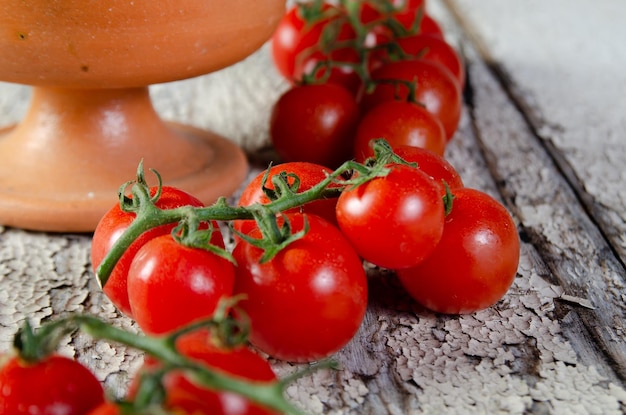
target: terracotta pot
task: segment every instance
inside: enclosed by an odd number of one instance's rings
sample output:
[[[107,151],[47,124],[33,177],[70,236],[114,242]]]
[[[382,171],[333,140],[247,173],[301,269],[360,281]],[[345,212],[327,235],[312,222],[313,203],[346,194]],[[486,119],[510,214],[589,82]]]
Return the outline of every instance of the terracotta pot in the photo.
[[[245,177],[248,164],[241,149],[229,140],[206,131],[162,121],[153,109],[148,92],[148,85],[197,76],[221,69],[244,58],[259,48],[271,35],[284,11],[285,0],[32,0],[26,6],[22,0],[0,0],[0,80],[33,86],[32,102],[26,117],[19,125],[0,130],[0,224],[49,231],[80,232],[93,230],[103,213],[115,203],[118,186],[132,178],[139,161],[160,172],[166,183],[184,188],[208,204],[233,192]]]

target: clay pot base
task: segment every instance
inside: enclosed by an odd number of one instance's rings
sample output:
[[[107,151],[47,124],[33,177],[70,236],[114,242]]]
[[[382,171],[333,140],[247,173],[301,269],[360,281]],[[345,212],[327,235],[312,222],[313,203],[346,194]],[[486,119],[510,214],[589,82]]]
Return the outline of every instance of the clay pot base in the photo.
[[[162,176],[164,184],[182,188],[209,205],[219,197],[232,195],[246,177],[248,166],[245,154],[235,143],[211,132],[179,124],[163,122],[154,111],[146,88],[122,90],[62,90],[35,87],[31,106],[24,120],[15,127],[0,130],[0,224],[32,230],[60,232],[92,232],[102,215],[116,203],[118,189],[124,183],[135,178],[138,165],[143,158],[147,181],[156,185],[156,178],[147,171],[151,168],[156,169]]]

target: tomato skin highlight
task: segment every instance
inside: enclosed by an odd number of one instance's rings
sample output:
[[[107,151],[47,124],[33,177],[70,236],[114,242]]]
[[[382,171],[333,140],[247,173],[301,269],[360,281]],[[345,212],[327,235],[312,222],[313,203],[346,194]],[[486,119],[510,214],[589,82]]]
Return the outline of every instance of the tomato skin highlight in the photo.
[[[277,412],[252,402],[241,396],[231,392],[214,390],[193,383],[183,371],[172,370],[164,376],[164,386],[166,393],[166,398],[163,406],[174,413],[199,414],[224,415],[273,415]],[[206,365],[213,370],[238,377],[244,380],[259,382],[270,382],[278,380],[269,363],[257,353],[244,346],[238,346],[232,349],[223,349],[214,345],[207,331],[201,330],[181,336],[176,343],[177,350],[182,354],[200,364]],[[138,373],[153,371],[161,366],[160,362],[147,357]],[[129,397],[133,398],[136,394],[138,386],[137,376],[129,388]]]
[[[0,369],[0,415],[83,415],[104,401],[104,393],[102,385],[94,375],[84,366],[75,360],[59,355],[51,355],[36,363],[28,363],[23,361],[18,357],[11,357]]]
[[[398,269],[414,266],[426,258],[435,248],[442,236],[445,210],[439,187],[432,178],[416,168],[405,165],[390,165],[391,170],[387,176],[373,179],[357,187],[344,190],[337,201],[337,217],[340,229],[361,257],[365,260],[383,268]]]
[[[431,177],[441,186],[441,194],[443,197],[446,193],[444,182],[452,190],[465,186],[459,173],[449,161],[435,153],[424,148],[402,145],[394,147],[394,152],[405,161],[417,163],[417,167],[422,171]]]
[[[468,187],[453,191],[455,196],[452,211],[446,218],[443,236],[435,251],[424,261],[416,267],[397,271],[398,278],[407,291],[417,302],[436,312],[451,314],[465,314],[488,308],[500,300],[506,293],[513,282],[517,271],[520,254],[520,242],[516,227],[508,211],[495,199],[483,192]]]
[[[169,224],[151,229],[143,234],[133,242],[121,257],[111,273],[107,282],[103,288],[103,291],[115,306],[125,315],[132,317],[132,313],[127,292],[127,276],[131,261],[139,249],[148,241],[158,236],[169,234],[177,224]],[[91,247],[91,263],[95,273],[99,265],[115,243],[136,217],[134,213],[122,211],[117,202],[100,220],[94,232]],[[188,193],[173,187],[163,186],[161,196],[155,205],[160,208],[174,208],[189,205],[199,207],[203,206],[202,202]],[[152,196],[157,192],[154,186],[151,190]]]
[[[375,155],[369,141],[383,137],[393,149],[400,145],[405,145],[425,148],[439,155],[444,156],[447,143],[446,135],[443,126],[439,120],[424,108],[416,104],[400,101],[388,101],[376,106],[362,117],[356,132],[354,156],[357,161],[362,162],[366,159]]]
[[[375,81],[388,80],[401,80],[409,82],[416,81],[416,100],[425,106],[427,110],[440,120],[446,133],[447,141],[451,140],[458,127],[461,115],[462,101],[462,96],[459,83],[447,69],[436,62],[425,60],[406,60],[388,63],[373,71],[371,75]],[[397,100],[407,100],[409,89],[404,85],[394,85],[386,83],[378,83],[371,93],[360,92],[360,103],[363,114],[382,102]]]
[[[323,30],[332,18],[323,18],[318,21],[308,24],[304,20],[300,13],[299,6],[292,6],[285,14],[279,23],[271,39],[271,54],[276,68],[281,75],[289,81],[294,82],[296,78],[296,65],[310,53],[310,49],[315,47],[318,43]],[[336,8],[328,4],[323,4],[323,11]]]
[[[304,161],[322,165],[333,169],[352,157],[354,137],[354,133],[360,116],[359,107],[354,96],[343,87],[333,84],[297,85],[281,96],[274,106],[270,118],[270,137],[276,151],[283,161]]]
[[[275,189],[271,179],[277,174],[284,172],[297,175],[300,181],[297,192],[300,193],[310,189],[326,178],[328,174],[332,173],[331,169],[318,164],[306,162],[286,162],[280,164],[274,165],[269,168],[269,172],[266,170],[261,172],[246,185],[238,201],[238,206],[249,206],[255,203],[268,204],[270,201],[262,189],[263,178],[267,171],[268,175],[265,187],[269,189]],[[303,212],[317,215],[336,225],[335,208],[337,198],[329,198],[327,199],[319,199],[299,207],[288,210],[287,213]],[[253,220],[234,220],[233,227],[236,231],[246,234],[256,227],[256,222]],[[293,178],[288,178],[290,185],[294,182]]]
[[[396,40],[398,45],[410,59],[421,59],[433,61],[440,64],[450,71],[463,89],[466,75],[463,63],[459,55],[453,47],[441,37],[433,34],[419,34],[417,35],[403,37]],[[375,53],[373,58],[381,62],[376,65],[381,66],[385,62],[391,61],[389,56],[384,52]]]
[[[261,250],[244,241],[237,244],[232,254],[238,263],[236,273],[235,294],[246,294],[248,298],[241,301],[239,305],[251,320],[250,342],[260,350],[278,359],[294,362],[309,362],[325,358],[337,352],[351,340],[361,325],[367,306],[367,282],[361,260],[338,229],[321,218],[314,215],[290,214],[288,218],[295,232],[303,229],[305,217],[309,225],[309,231],[305,236],[291,243],[268,262],[260,264]],[[250,234],[256,237],[261,235],[256,229]]]
[[[171,235],[162,235],[147,242],[135,255],[128,272],[128,292],[132,313],[138,325],[148,334],[164,334],[199,319],[208,318],[213,314],[220,299],[231,296],[234,284],[234,267],[231,262],[213,253],[203,249],[186,247],[175,241]]]

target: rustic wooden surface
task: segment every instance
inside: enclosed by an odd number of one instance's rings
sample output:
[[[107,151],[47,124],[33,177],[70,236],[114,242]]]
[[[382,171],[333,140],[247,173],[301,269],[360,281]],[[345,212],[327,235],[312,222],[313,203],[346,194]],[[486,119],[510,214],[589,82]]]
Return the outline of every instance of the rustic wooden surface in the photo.
[[[392,274],[369,269],[372,286],[371,304],[358,337],[336,356],[342,365],[342,371],[320,371],[293,384],[287,394],[311,413],[353,414],[488,413],[577,413],[620,414],[626,410],[626,268],[626,108],[622,95],[626,88],[626,50],[621,46],[626,33],[621,21],[626,12],[626,3],[619,0],[528,0],[524,2],[504,2],[497,0],[429,0],[430,12],[441,22],[450,41],[462,51],[468,67],[466,104],[460,129],[449,147],[448,157],[462,175],[466,185],[484,190],[501,200],[515,217],[523,243],[519,273],[508,295],[493,308],[466,316],[440,316],[424,310],[404,296]],[[0,351],[8,350],[14,330],[27,317],[36,325],[67,312],[90,312],[135,331],[134,323],[119,315],[96,285],[89,263],[90,235],[54,235],[0,227]],[[225,134],[245,147],[256,160],[267,158],[267,119],[272,103],[287,86],[272,69],[266,47],[243,62],[216,74],[151,88],[157,109],[167,118],[187,122]],[[127,380],[143,359],[136,352],[78,334],[65,340],[62,351],[91,366],[114,395],[122,394]],[[0,84],[0,126],[19,120],[26,109],[30,90],[22,86]],[[296,369],[284,362],[273,362],[279,375]],[[263,164],[253,164],[253,172]]]

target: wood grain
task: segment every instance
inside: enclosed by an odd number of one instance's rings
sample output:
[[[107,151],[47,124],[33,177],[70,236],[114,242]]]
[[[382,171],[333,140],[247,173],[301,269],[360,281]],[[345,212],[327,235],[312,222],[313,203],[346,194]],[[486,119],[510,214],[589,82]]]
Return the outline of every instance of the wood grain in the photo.
[[[451,43],[461,50],[468,67],[468,87],[461,125],[446,154],[468,187],[480,188],[502,201],[513,214],[522,238],[522,256],[516,280],[506,297],[493,308],[469,315],[445,316],[431,313],[408,299],[391,272],[367,267],[371,288],[369,311],[356,338],[336,356],[342,369],[318,371],[292,384],[287,391],[291,399],[311,413],[340,414],[525,413],[587,413],[620,414],[626,410],[625,274],[624,267],[626,208],[624,158],[623,113],[601,100],[616,103],[626,79],[624,52],[615,50],[621,43],[606,36],[609,31],[624,32],[616,12],[625,10],[622,2],[612,0],[593,1],[535,0],[518,4],[493,0],[430,0],[429,11],[440,20]],[[26,317],[36,326],[69,312],[90,312],[129,330],[138,330],[132,321],[119,315],[95,283],[89,261],[90,235],[45,234],[0,227],[0,351],[9,350],[12,334]],[[246,60],[219,73],[151,88],[157,110],[167,118],[216,130],[244,146],[253,159],[266,159],[268,146],[267,121],[272,104],[288,86],[272,69],[267,46]],[[143,357],[134,351],[78,334],[63,341],[62,353],[76,357],[93,369],[114,396],[122,396],[129,378],[141,363]],[[27,105],[28,88],[0,83],[0,126],[19,120]],[[586,90],[579,86],[597,70],[590,62],[609,69],[611,77],[594,77]],[[271,361],[281,376],[299,368],[287,362]],[[589,59],[574,70],[576,50]],[[598,35],[598,43],[580,29],[583,25]],[[250,177],[265,165],[253,163]]]

